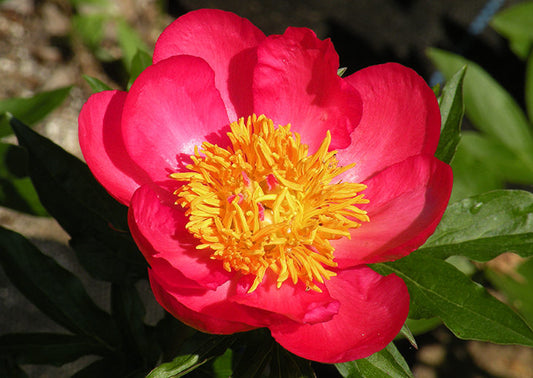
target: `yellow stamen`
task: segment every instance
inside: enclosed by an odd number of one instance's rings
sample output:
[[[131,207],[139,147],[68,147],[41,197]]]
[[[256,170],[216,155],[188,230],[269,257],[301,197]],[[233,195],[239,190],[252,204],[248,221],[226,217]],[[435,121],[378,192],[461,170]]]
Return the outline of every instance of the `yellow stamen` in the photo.
[[[221,260],[225,270],[255,275],[254,281],[248,292],[254,291],[261,283],[266,275],[275,275],[278,289],[287,279],[295,284],[302,281],[309,290],[321,291],[316,283],[323,283],[335,275],[334,248],[329,241],[351,236],[350,231],[369,221],[366,212],[355,205],[369,203],[360,192],[366,188],[364,184],[343,182],[332,183],[332,180],[355,165],[338,166],[336,151],[328,151],[331,141],[329,130],[316,153],[308,156],[308,146],[301,144],[299,135],[290,131],[290,125],[274,127],[273,122],[263,115],[254,115],[231,124],[228,136],[232,146],[225,149],[207,142],[196,148],[187,172],[173,173],[169,176],[183,183],[175,192],[177,196],[176,204],[184,207],[189,218],[186,229],[200,241],[196,249],[211,249],[211,259]]]

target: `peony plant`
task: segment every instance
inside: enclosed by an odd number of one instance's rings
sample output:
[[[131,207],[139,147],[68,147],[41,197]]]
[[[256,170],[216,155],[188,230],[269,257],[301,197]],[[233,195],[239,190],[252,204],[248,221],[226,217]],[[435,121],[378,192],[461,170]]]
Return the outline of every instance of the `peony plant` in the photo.
[[[185,14],[166,28],[156,43],[152,64],[137,77],[129,91],[108,90],[91,95],[79,116],[79,138],[83,154],[92,173],[114,198],[128,207],[128,224],[134,240],[146,259],[151,286],[156,299],[169,313],[188,325],[207,333],[228,334],[266,327],[278,343],[296,355],[319,362],[336,363],[364,358],[386,347],[399,332],[409,313],[409,295],[405,283],[396,274],[380,275],[366,264],[398,260],[419,248],[434,231],[446,208],[452,187],[451,167],[435,158],[442,121],[436,97],[424,80],[409,68],[392,63],[369,67],[343,78],[338,75],[339,59],[330,40],[321,40],[308,28],[288,28],[283,35],[266,36],[247,20],[229,12],[204,9]]]

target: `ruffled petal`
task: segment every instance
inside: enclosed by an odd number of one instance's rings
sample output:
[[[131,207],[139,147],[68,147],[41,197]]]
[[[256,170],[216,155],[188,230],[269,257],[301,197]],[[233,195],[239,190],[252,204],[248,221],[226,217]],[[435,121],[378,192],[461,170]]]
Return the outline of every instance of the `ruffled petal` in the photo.
[[[371,220],[351,232],[351,240],[344,238],[331,242],[335,249],[335,259],[341,267],[395,260],[405,256],[420,246],[433,233],[445,210],[450,196],[453,178],[450,166],[431,156],[423,155],[413,157],[394,165],[375,175],[365,182],[367,189],[363,192],[370,202],[364,208]]]
[[[225,133],[229,127],[227,114],[219,93],[214,84],[214,72],[201,58],[183,55],[169,58],[151,66],[141,73],[132,86],[125,101],[122,120],[122,132],[126,149],[131,158],[146,171],[153,181],[161,181],[166,179],[170,173],[182,170],[189,160],[189,156],[194,153],[194,146],[200,146],[205,140],[224,146],[229,142]]]
[[[354,162],[358,165],[346,173],[343,180],[360,182],[387,167],[414,155],[425,154],[433,155],[437,149],[440,133],[440,112],[435,95],[422,78],[411,69],[395,63],[388,63],[363,69],[345,78],[344,81],[356,88],[361,95],[363,103],[363,113],[359,124],[351,135],[352,143],[343,150],[339,150],[337,156],[341,165],[346,165]]]
[[[199,57],[205,60],[215,72],[215,83],[220,92],[225,104],[230,121],[236,121],[238,117],[249,116],[252,111],[252,73],[256,58],[255,48],[266,36],[249,21],[232,13],[213,9],[202,9],[190,12],[179,18],[167,27],[158,39],[155,47],[153,59],[154,63],[175,55],[190,55]]]
[[[133,192],[142,184],[150,180],[142,170],[130,157],[127,153],[122,139],[121,124],[122,112],[127,93],[119,91],[105,91],[93,94],[83,106],[79,116],[79,141],[82,152],[86,161],[95,177],[109,192],[113,197],[123,204],[128,205]]]
[[[169,277],[171,281],[180,277],[174,277],[174,270],[180,272],[187,278],[194,281],[201,287],[214,289],[229,279],[231,275],[223,269],[222,264],[218,261],[210,259],[210,253],[205,250],[198,250],[194,247],[199,243],[185,228],[188,219],[181,208],[174,204],[175,198],[170,191],[165,190],[154,184],[147,184],[138,189],[133,196],[128,215],[128,221],[131,233],[136,243],[152,268],[158,270],[160,275]]]
[[[150,282],[152,290],[157,301],[172,315],[184,323],[194,328],[208,333],[221,334],[229,334],[246,331],[256,328],[256,327],[236,321],[226,320],[214,315],[214,316],[194,311],[182,304],[165,286],[160,284],[149,269]]]
[[[305,284],[299,282],[295,285],[290,282],[284,282],[279,289],[276,286],[276,277],[267,274],[260,285],[253,292],[247,293],[252,284],[255,276],[245,276],[237,283],[234,294],[229,299],[234,302],[261,309],[282,315],[297,322],[304,323],[313,323],[326,321],[331,319],[338,311],[339,303],[330,296],[325,285],[320,285],[322,293],[306,290]]]
[[[278,124],[291,124],[293,130],[301,134],[302,141],[310,146],[311,153],[316,150],[326,135],[326,131],[330,130],[332,137],[331,149],[346,148],[350,143],[350,134],[358,123],[361,116],[361,100],[358,91],[343,81],[337,74],[338,64],[338,57],[330,40],[320,41],[311,30],[303,28],[288,28],[283,35],[269,36],[258,48],[258,62],[254,72],[254,113],[264,114]]]
[[[407,317],[409,306],[409,297],[406,286],[400,278],[393,274],[383,277],[364,265],[339,272],[337,276],[329,280],[327,284],[331,296],[339,300],[340,306],[339,313],[327,322],[301,325],[294,323],[290,325],[273,326],[269,327],[273,336],[284,348],[297,355],[304,358],[324,363],[339,363],[367,357],[387,346],[399,332]]]
[[[156,269],[149,269],[149,275],[150,281],[154,282],[162,288],[168,295],[193,312],[216,318],[248,325],[252,327],[264,327],[273,323],[279,324],[290,320],[280,315],[243,305],[227,300],[233,290],[234,282],[230,280],[213,290],[202,288],[181,287],[178,280],[169,280],[168,277],[162,277]]]

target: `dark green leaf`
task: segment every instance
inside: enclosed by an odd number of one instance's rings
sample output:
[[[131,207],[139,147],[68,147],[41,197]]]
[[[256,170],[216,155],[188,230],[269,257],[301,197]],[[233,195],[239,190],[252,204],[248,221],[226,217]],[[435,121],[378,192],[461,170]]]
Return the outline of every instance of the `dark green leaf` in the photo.
[[[0,358],[0,377],[19,378],[28,378],[27,374],[11,359],[5,358]]]
[[[527,61],[525,83],[525,100],[527,112],[530,122],[533,122],[533,51],[529,56]]]
[[[309,360],[306,360],[289,352],[276,343],[274,347],[270,373],[270,378],[312,378],[316,376]]]
[[[44,216],[48,214],[41,204],[31,181],[27,176],[27,162],[28,158],[25,150],[17,146],[3,143],[0,143],[0,206],[7,207],[19,211],[34,215]]]
[[[137,366],[142,368],[151,367],[155,364],[160,352],[155,344],[150,342],[148,333],[143,320],[145,315],[144,306],[139,296],[137,289],[132,285],[124,285],[112,284],[111,301],[112,314],[122,335],[123,341],[123,348],[129,360],[129,366]]]
[[[26,333],[24,334],[5,334],[0,337],[0,356],[12,358],[18,364],[47,364],[59,366],[77,359],[86,355],[100,355],[108,353],[109,351],[85,336],[45,333]]]
[[[107,377],[117,377],[140,378],[144,376],[141,371],[136,375],[132,374],[126,375],[126,368],[125,363],[121,355],[113,355],[97,360],[75,373],[71,378],[84,378]]]
[[[343,377],[348,378],[384,378],[391,377],[398,378],[413,377],[413,376],[407,364],[393,343],[390,343],[386,348],[381,351],[374,354],[367,358],[345,363],[335,364],[336,367]]]
[[[152,57],[146,52],[142,50],[138,50],[133,57],[131,65],[130,74],[130,78],[128,84],[128,89],[132,85],[135,80],[140,74],[143,71],[150,65],[152,64]]]
[[[428,53],[429,57],[446,78],[450,79],[454,73],[466,65],[469,67],[464,80],[463,90],[466,115],[475,126],[493,139],[499,141],[516,154],[521,163],[533,172],[533,139],[527,119],[518,105],[508,93],[485,71],[478,65],[458,55],[436,49],[430,49]]]
[[[48,211],[72,237],[72,245],[86,269],[96,278],[118,283],[132,282],[146,275],[146,263],[129,235],[126,221],[127,208],[112,199],[98,182],[93,177],[86,164],[13,118],[11,122],[21,146],[27,149],[29,156],[29,169],[31,178],[43,205]]]
[[[494,342],[504,344],[516,344],[533,346],[533,332],[522,319],[510,308],[487,293],[483,287],[472,281],[449,263],[429,256],[422,251],[417,251],[406,257],[394,262],[372,265],[371,267],[383,275],[394,273],[404,280],[409,290],[412,302],[419,308],[425,308],[425,318],[429,314],[440,317],[446,326],[459,338]],[[410,312],[410,317],[416,318],[415,314]]]
[[[441,121],[442,129],[438,147],[435,156],[443,162],[450,163],[454,157],[460,138],[461,126],[464,113],[464,108],[462,90],[464,76],[467,68],[463,67],[447,82],[443,89],[442,94],[439,100],[439,104],[441,112]]]
[[[272,359],[273,353],[276,347],[276,343],[271,336],[266,334],[260,330],[256,331],[257,332],[247,334],[248,337],[242,342],[237,341],[234,345],[235,353],[234,351],[233,378],[257,378],[266,376],[265,370],[269,365]]]
[[[200,333],[197,333],[185,343],[178,356],[174,358],[171,362],[165,363],[157,367],[148,374],[147,378],[159,378],[180,377],[202,365],[211,359],[224,353],[232,343],[235,337],[227,336],[209,335]]]
[[[111,90],[111,88],[106,84],[100,80],[94,77],[86,76],[88,75],[82,75],[85,80],[90,86],[94,93],[103,92],[101,91]]]
[[[43,254],[34,246],[18,233],[0,227],[0,260],[5,272],[15,287],[43,312],[52,319],[72,332],[90,337],[101,344],[110,348],[117,343],[118,337],[114,323],[110,316],[94,304],[77,277],[57,264],[53,259]]]
[[[0,114],[8,112],[14,116],[27,124],[32,125],[41,120],[62,103],[68,95],[72,87],[71,86],[40,93],[28,98],[11,98],[0,101]],[[9,126],[9,118],[0,118],[0,138],[11,134],[11,130]]]
[[[437,258],[444,259],[454,255],[461,255],[477,261],[487,261],[504,252],[513,251],[524,257],[533,256],[533,219],[530,215],[533,211],[533,194],[524,191],[514,190],[501,190],[487,193],[465,199],[449,206],[435,232],[420,249],[422,254]]]

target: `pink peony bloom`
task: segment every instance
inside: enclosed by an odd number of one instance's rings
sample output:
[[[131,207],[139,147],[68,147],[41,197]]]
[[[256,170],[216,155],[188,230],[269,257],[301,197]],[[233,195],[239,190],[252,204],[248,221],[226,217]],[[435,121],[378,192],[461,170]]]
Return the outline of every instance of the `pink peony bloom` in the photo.
[[[163,32],[156,45],[152,64],[136,80],[129,91],[106,91],[92,95],[82,109],[78,122],[81,149],[92,172],[113,197],[129,207],[129,223],[134,239],[150,265],[149,276],[155,297],[167,311],[188,325],[209,333],[228,334],[266,326],[285,349],[305,358],[329,364],[363,358],[384,348],[399,332],[408,314],[409,296],[404,282],[393,274],[383,277],[365,265],[398,259],[418,248],[432,234],[446,207],[452,186],[451,168],[434,157],[440,134],[440,112],[433,92],[415,72],[396,63],[369,67],[342,79],[337,75],[338,57],[330,40],[321,41],[307,28],[288,28],[283,35],[266,36],[247,20],[221,10],[198,10],[180,17]]]

